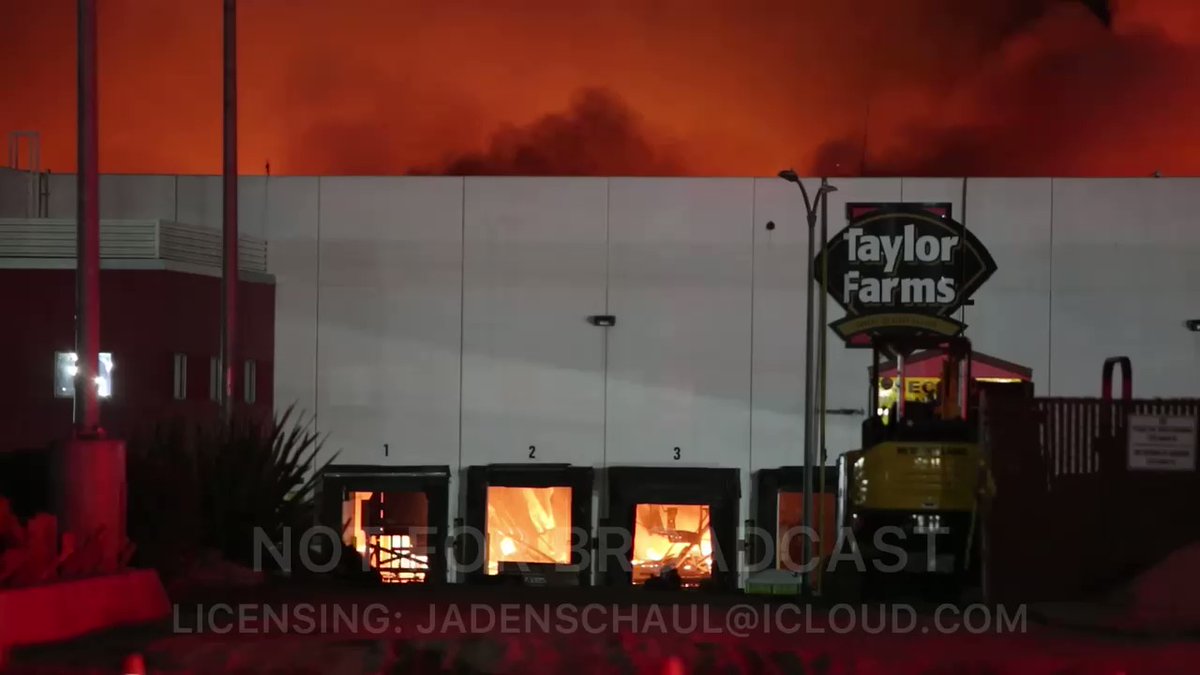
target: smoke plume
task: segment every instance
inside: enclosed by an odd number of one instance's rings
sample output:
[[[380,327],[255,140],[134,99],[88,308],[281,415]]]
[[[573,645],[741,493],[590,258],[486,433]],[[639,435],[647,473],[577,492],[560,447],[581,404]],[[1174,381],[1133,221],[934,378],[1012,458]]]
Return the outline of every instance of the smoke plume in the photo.
[[[257,0],[239,3],[239,155],[243,173],[260,173],[269,160],[274,174],[376,174],[437,173],[569,175],[771,175],[789,165],[823,174],[1018,175],[1200,175],[1200,88],[1200,2],[1189,0],[662,0],[447,2],[430,0]],[[221,3],[107,0],[99,6],[101,168],[124,173],[214,173],[221,169]],[[0,45],[0,101],[0,130],[40,130],[43,167],[59,172],[74,170],[74,2],[0,0],[0,25],[21,27]]]
[[[678,175],[683,167],[671,151],[649,140],[636,113],[612,92],[601,89],[587,89],[577,93],[566,112],[548,114],[525,126],[506,126],[496,131],[484,152],[470,152],[449,160],[434,168],[415,169],[412,173],[423,174],[476,175],[620,176]]]
[[[1050,6],[1042,16],[1004,41],[973,73],[934,95],[937,103],[928,114],[915,119],[895,120],[879,134],[868,120],[862,135],[826,141],[816,152],[811,168],[814,173],[829,175],[1110,175],[1193,174],[1197,171],[1196,149],[1200,147],[1200,127],[1188,121],[1200,106],[1200,93],[1180,83],[1200,81],[1200,46],[1172,39],[1159,28],[1117,21],[1116,32],[1080,19],[1076,6]]]

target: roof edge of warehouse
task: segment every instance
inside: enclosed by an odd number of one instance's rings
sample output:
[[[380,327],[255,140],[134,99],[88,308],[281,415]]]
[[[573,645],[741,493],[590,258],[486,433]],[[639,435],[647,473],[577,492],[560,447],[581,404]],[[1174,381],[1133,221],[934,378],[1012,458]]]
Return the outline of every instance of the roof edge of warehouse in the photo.
[[[628,175],[624,174],[596,175],[486,174],[471,175],[453,174],[336,174],[239,172],[239,178],[377,178],[512,179],[639,179],[700,180],[723,179],[737,180],[746,179],[778,179],[773,175]],[[838,175],[800,174],[801,179],[857,180],[862,179],[892,180],[897,179],[931,180],[1125,180],[1200,179],[1200,175],[1169,175],[1155,172],[1149,174],[1107,175],[1090,176],[1086,175],[913,175],[890,174]],[[221,173],[194,173],[136,172],[102,172],[101,176],[144,177],[221,178]],[[27,170],[0,166],[0,171],[8,171],[16,173],[32,173]],[[75,175],[73,171],[59,172],[45,170],[41,172],[61,176]]]

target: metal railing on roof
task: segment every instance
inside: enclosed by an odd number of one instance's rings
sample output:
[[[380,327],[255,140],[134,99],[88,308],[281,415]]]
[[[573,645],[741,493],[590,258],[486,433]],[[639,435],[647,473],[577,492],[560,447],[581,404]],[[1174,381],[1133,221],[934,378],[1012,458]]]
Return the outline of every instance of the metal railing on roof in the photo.
[[[101,220],[101,260],[157,260],[220,269],[222,264],[221,233],[214,229],[160,220]],[[73,219],[11,219],[0,219],[0,259],[56,260],[74,260],[76,251],[76,227]],[[247,237],[239,237],[239,270],[267,273],[267,245],[264,240]]]

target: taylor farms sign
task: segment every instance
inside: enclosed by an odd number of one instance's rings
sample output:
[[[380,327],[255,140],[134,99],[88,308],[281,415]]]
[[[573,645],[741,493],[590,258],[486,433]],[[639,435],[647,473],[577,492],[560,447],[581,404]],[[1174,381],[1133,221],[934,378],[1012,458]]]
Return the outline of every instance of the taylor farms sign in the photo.
[[[995,262],[975,236],[951,217],[950,204],[848,204],[847,226],[833,237],[816,259],[816,279],[821,282],[823,261],[828,257],[828,292],[847,314],[830,326],[852,346],[869,344],[871,335],[883,333],[928,333],[952,336],[961,333],[965,325],[951,317],[996,270]]]

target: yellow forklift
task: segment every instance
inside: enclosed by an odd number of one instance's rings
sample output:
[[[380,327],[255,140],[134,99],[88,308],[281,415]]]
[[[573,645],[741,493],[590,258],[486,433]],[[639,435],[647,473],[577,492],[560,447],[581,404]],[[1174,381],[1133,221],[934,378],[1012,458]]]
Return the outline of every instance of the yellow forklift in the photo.
[[[867,568],[865,591],[878,592],[891,581],[933,574],[959,588],[978,570],[978,524],[980,503],[991,487],[979,441],[977,415],[980,389],[1000,389],[1020,395],[1032,395],[1032,382],[1015,380],[983,382],[972,377],[972,347],[967,338],[938,336],[877,336],[872,339],[871,413],[862,428],[862,449],[846,453],[842,474],[843,525],[850,528]],[[906,381],[906,358],[919,352],[927,357],[930,349],[942,352],[941,377],[923,379],[919,390]],[[894,378],[880,377],[880,356],[895,360]]]

